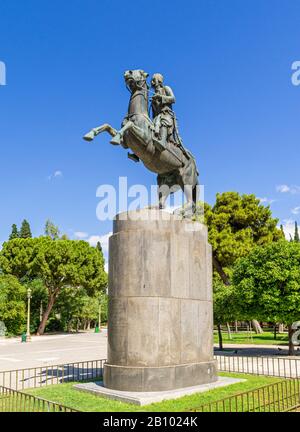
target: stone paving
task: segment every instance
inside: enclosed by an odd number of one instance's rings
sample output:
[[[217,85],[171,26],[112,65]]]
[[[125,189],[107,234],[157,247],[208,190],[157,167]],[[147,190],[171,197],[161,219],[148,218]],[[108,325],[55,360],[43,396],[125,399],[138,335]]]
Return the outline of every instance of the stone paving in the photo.
[[[32,342],[21,343],[21,338],[2,339],[0,342],[0,371],[52,365],[106,358],[107,344],[107,333],[105,328],[101,333],[95,333],[91,332],[74,334],[66,334],[38,336],[32,336]]]

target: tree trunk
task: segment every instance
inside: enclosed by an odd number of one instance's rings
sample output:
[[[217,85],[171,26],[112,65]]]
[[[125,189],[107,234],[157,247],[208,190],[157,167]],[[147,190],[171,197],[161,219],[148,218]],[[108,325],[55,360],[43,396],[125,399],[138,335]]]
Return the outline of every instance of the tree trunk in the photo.
[[[252,325],[254,330],[256,334],[262,334],[263,332],[263,331],[258,321],[254,319],[250,322],[252,322]]]
[[[47,322],[52,309],[55,301],[55,294],[51,294],[49,298],[47,306],[43,314],[43,316],[38,328],[37,333],[37,335],[43,335],[44,333]]]
[[[224,284],[228,286],[230,285],[230,282],[228,277],[224,271],[220,263],[214,255],[213,256],[213,265],[215,269],[219,274]]]
[[[238,323],[236,319],[235,322],[235,333],[238,333]]]
[[[292,329],[292,325],[288,325],[288,332],[289,344],[289,348],[288,355],[291,356],[295,355],[295,351],[293,342],[292,341],[292,337],[295,331],[295,330]]]
[[[227,326],[228,338],[231,340],[232,339],[230,326],[228,322],[227,321],[226,326]]]
[[[219,324],[217,325],[218,331],[218,335],[219,345],[219,349],[222,350],[223,350],[223,341],[222,336],[221,325]]]
[[[91,320],[87,320],[87,324],[86,329],[89,330],[90,330],[91,326]]]
[[[274,327],[274,340],[278,339],[277,338],[277,325],[275,322]]]

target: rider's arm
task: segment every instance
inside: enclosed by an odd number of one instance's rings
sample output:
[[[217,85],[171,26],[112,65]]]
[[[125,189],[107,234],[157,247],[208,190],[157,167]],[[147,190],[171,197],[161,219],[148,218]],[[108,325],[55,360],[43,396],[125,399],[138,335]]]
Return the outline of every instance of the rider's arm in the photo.
[[[174,94],[172,90],[169,86],[166,86],[164,87],[166,95],[162,95],[162,103],[165,104],[174,104],[175,102],[175,98]]]

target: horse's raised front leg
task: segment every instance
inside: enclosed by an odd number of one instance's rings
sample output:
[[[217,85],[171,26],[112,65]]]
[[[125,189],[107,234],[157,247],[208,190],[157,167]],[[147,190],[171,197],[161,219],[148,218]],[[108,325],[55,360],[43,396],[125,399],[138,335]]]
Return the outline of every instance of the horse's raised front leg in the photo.
[[[145,131],[131,121],[128,121],[117,133],[110,142],[112,144],[117,145],[121,144],[123,137],[124,133],[129,130],[130,130],[133,135],[141,142],[145,141]]]
[[[95,128],[94,128],[83,137],[86,141],[91,141],[98,135],[103,132],[107,132],[112,136],[114,137],[117,133],[117,130],[112,127],[112,126],[108,124],[104,124],[100,126]]]

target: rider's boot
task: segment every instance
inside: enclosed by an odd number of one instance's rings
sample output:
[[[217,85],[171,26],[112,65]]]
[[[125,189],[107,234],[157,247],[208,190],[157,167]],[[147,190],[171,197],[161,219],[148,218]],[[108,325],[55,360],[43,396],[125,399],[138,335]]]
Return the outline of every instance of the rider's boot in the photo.
[[[153,143],[156,148],[161,152],[166,149],[167,137],[167,129],[164,127],[162,127],[160,131],[160,133],[161,139],[159,140],[158,136],[155,134],[154,133],[153,139]]]
[[[153,139],[153,143],[156,148],[161,152],[166,149],[165,143],[164,143],[160,140],[158,140],[155,136]]]
[[[139,162],[140,160],[138,156],[137,156],[133,153],[128,153],[128,158],[134,161],[135,162]]]

